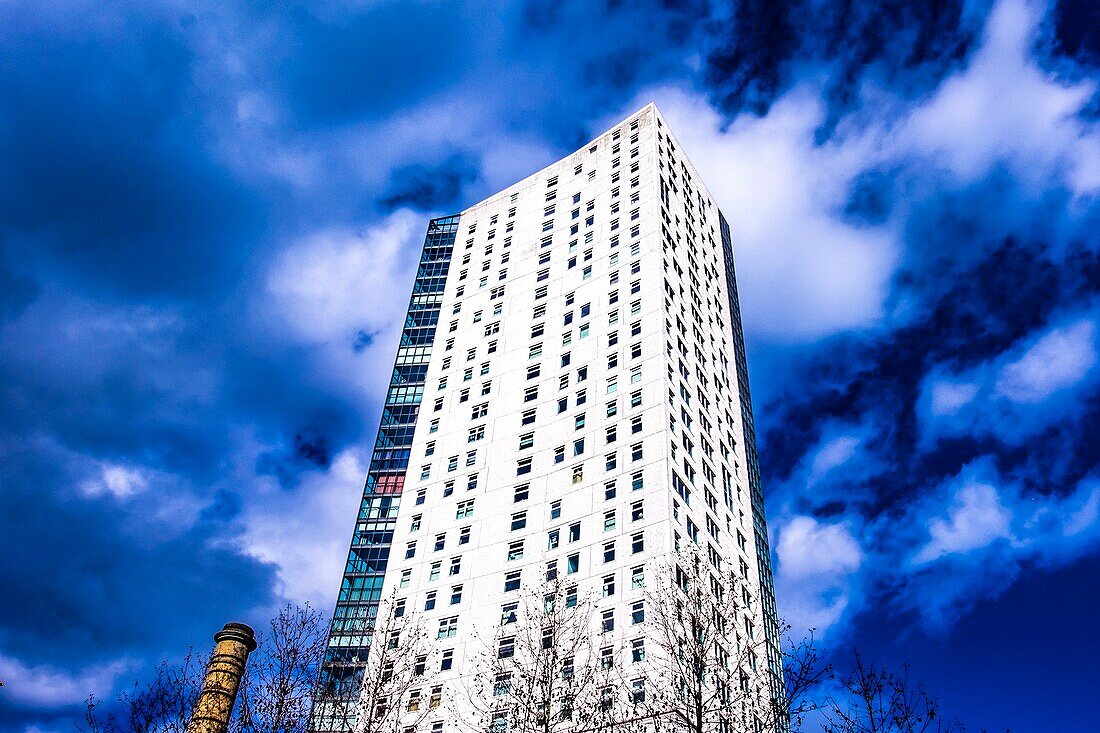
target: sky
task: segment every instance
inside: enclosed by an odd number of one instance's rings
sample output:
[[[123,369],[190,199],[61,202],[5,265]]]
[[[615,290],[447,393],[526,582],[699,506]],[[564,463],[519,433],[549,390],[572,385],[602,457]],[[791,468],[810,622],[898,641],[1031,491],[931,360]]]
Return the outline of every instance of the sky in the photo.
[[[798,628],[813,627],[828,652],[844,660],[853,647],[920,680],[973,730],[1070,731],[1099,729],[1096,611],[1100,595],[1100,15],[1089,0],[861,0],[411,2],[30,2],[2,0],[0,7],[0,620],[0,731],[67,731],[89,693],[107,698],[156,662],[199,646],[228,618],[261,624],[283,603],[309,601],[328,612],[336,592],[427,218],[458,211],[556,160],[649,101],[656,102],[732,225],[781,614]]]

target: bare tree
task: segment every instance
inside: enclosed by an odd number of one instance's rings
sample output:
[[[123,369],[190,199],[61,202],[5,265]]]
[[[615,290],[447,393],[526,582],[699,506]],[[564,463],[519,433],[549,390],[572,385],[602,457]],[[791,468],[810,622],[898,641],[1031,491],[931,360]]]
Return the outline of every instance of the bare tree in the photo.
[[[641,704],[655,728],[696,733],[720,731],[768,731],[785,729],[789,708],[782,697],[776,672],[769,667],[769,649],[762,621],[744,578],[691,548],[679,554],[671,564],[663,568],[646,593],[647,632],[645,665],[647,690]]]
[[[433,682],[438,668],[438,651],[418,615],[405,615],[403,602],[392,596],[380,604],[377,615],[370,624],[369,633],[372,637],[356,708],[356,733],[400,733],[404,728],[417,726],[442,704],[442,688]]]
[[[238,703],[229,728],[235,733],[299,733],[305,730],[317,667],[324,648],[327,626],[324,616],[308,606],[286,606],[271,620],[269,633],[259,635],[260,647],[250,656],[239,694]],[[83,715],[76,728],[87,733],[185,733],[188,720],[201,687],[208,658],[191,650],[178,662],[162,661],[148,679],[138,680],[109,702],[89,696]]]
[[[616,719],[617,680],[612,672],[613,662],[612,654],[597,648],[595,639],[598,635],[592,600],[575,587],[554,578],[538,586],[523,590],[503,609],[499,627],[482,638],[482,648],[473,661],[475,673],[467,679],[466,696],[476,714],[467,724],[473,730],[517,733],[555,733],[588,729],[611,729]]]
[[[940,714],[938,701],[921,685],[909,683],[908,666],[900,676],[883,666],[866,663],[856,651],[851,671],[839,677],[841,697],[831,696],[822,710],[822,733],[961,733],[963,726],[956,721],[947,720]]]
[[[82,720],[76,723],[76,728],[87,733],[185,733],[186,725],[201,686],[207,658],[198,656],[192,648],[178,663],[161,662],[148,680],[135,680],[130,687],[118,694],[114,705],[108,705],[92,695],[87,699]]]
[[[821,709],[825,703],[819,698],[823,683],[833,678],[832,666],[824,661],[816,640],[815,629],[810,629],[805,636],[796,638],[792,633],[791,625],[781,620],[778,624],[781,653],[784,695],[772,699],[773,710],[770,719],[782,729],[801,730],[808,715]]]
[[[241,689],[235,728],[242,733],[297,733],[306,729],[319,665],[326,643],[326,618],[307,603],[304,607],[287,605],[269,622],[269,632],[258,634],[258,649],[247,667]]]

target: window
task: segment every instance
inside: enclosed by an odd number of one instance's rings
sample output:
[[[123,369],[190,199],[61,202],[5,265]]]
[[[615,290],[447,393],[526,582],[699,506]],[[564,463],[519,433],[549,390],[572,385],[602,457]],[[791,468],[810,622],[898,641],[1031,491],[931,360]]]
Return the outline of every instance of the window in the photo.
[[[446,533],[436,534],[433,551],[440,551],[444,549],[446,537]]]
[[[537,400],[538,396],[538,387],[534,386],[526,389],[524,393],[524,402],[529,402]]]
[[[530,457],[517,460],[517,466],[516,475],[524,475],[530,473],[532,469],[532,458]]]
[[[458,616],[454,616],[452,617],[444,618],[439,621],[439,626],[437,634],[437,639],[452,638],[457,634]]]
[[[579,570],[579,554],[574,554],[567,556],[567,574],[576,574]]]
[[[578,456],[583,454],[584,450],[584,438],[573,441],[573,456]]]
[[[580,484],[583,480],[583,464],[573,466],[572,473],[572,484]]]
[[[637,416],[631,419],[631,433],[636,434],[641,432],[643,427],[643,420],[642,416]]]
[[[411,569],[402,570],[399,583],[399,587],[404,588],[408,587],[411,580]]]
[[[605,454],[605,471],[609,472],[615,470],[617,466],[617,452],[613,452]]]
[[[631,393],[631,400],[630,404],[632,408],[640,406],[642,403],[642,393],[640,389]]]
[[[603,562],[606,563],[614,562],[616,554],[614,541],[610,541],[603,544]]]
[[[615,575],[608,575],[602,577],[602,596],[606,598],[615,594]]]
[[[513,513],[511,519],[511,531],[517,531],[526,527],[527,519],[527,511],[520,511],[522,512]]]
[[[614,609],[606,609],[601,612],[601,633],[609,633],[614,630]]]
[[[526,425],[531,424],[535,422],[536,414],[536,409],[532,409],[526,411],[522,413],[521,420],[521,425]]]
[[[517,571],[508,572],[505,577],[504,590],[506,592],[516,591],[520,588],[521,580],[521,572],[517,570]]]
[[[564,462],[565,452],[565,446],[559,446],[555,448],[554,455],[554,464]]]
[[[631,624],[638,624],[643,623],[645,618],[644,605],[644,601],[637,601],[631,604]]]
[[[631,546],[632,554],[637,554],[644,551],[644,537],[642,531],[631,535]]]
[[[631,508],[631,521],[639,521],[644,518],[643,501],[639,500],[632,503]]]
[[[449,571],[449,575],[453,576],[459,574],[461,567],[461,556],[456,556],[451,558],[450,562]]]
[[[574,421],[575,429],[581,429],[585,427],[585,413],[580,413],[575,416]]]
[[[551,502],[550,509],[550,516],[552,520],[560,518],[561,512],[561,500],[556,500]]]
[[[459,537],[458,544],[461,545],[469,543],[470,540],[471,526],[461,527]]]
[[[474,406],[471,411],[471,419],[477,419],[485,417],[487,414],[488,408],[488,404],[487,402],[481,403]]]
[[[632,445],[631,448],[631,457],[632,461],[637,461],[643,459],[643,444],[640,442]]]
[[[632,662],[636,663],[643,662],[645,658],[644,640],[640,638],[631,641],[631,652]]]
[[[636,566],[631,569],[631,589],[644,588],[644,566]]]
[[[547,538],[547,549],[555,549],[559,546],[560,530],[555,529],[548,532]]]
[[[605,483],[605,500],[610,500],[615,498],[617,492],[616,489],[616,480],[612,480]]]
[[[442,651],[440,671],[445,671],[451,669],[453,664],[453,648]]]
[[[515,637],[504,637],[499,640],[498,651],[498,658],[501,659],[510,658],[514,656],[515,650]]]
[[[568,540],[570,543],[579,541],[581,534],[581,524],[578,522],[569,526],[568,535]]]
[[[468,430],[468,443],[476,442],[485,438],[485,425],[480,425]]]
[[[609,417],[615,416],[618,412],[617,407],[617,400],[613,400],[606,403],[606,416]]]
[[[517,601],[512,603],[505,604],[502,606],[501,617],[501,625],[508,625],[516,622],[518,618],[518,605]]]
[[[519,540],[509,543],[506,559],[508,561],[514,561],[522,558],[524,553],[524,540]]]
[[[457,502],[456,519],[461,518],[466,518],[472,516],[474,507],[475,500],[471,499],[465,501]]]

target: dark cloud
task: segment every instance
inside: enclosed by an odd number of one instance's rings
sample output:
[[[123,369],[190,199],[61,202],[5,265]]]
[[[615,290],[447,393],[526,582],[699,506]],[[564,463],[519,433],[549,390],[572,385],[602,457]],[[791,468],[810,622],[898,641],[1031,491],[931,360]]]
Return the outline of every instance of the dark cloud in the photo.
[[[476,180],[479,174],[477,162],[468,155],[455,154],[436,164],[404,166],[393,171],[386,191],[379,202],[387,211],[406,206],[425,211],[448,210],[453,207],[464,208],[460,198],[463,193],[464,187]]]
[[[193,295],[223,284],[238,273],[248,250],[248,227],[256,222],[258,202],[212,157],[203,121],[194,110],[200,98],[192,80],[192,53],[176,28],[166,20],[127,23],[105,12],[75,13],[59,28],[51,14],[38,15],[16,2],[0,11],[0,241],[6,240],[10,257],[52,257],[59,268],[76,272],[86,281],[127,294]]]
[[[354,120],[379,119],[456,85],[469,69],[479,30],[457,3],[389,2],[371,3],[353,13],[336,13],[328,17],[299,5],[287,18],[287,48],[275,51],[283,57],[281,73],[287,80],[289,97],[294,108],[307,124],[335,124]]]
[[[175,654],[204,638],[228,618],[247,618],[273,601],[274,567],[235,551],[228,530],[233,502],[212,504],[203,519],[189,527],[184,510],[159,516],[144,515],[151,506],[172,507],[177,486],[154,479],[145,490],[159,496],[119,500],[107,494],[87,499],[71,487],[94,477],[81,475],[61,451],[42,445],[13,446],[9,437],[5,442],[0,480],[0,532],[5,538],[5,559],[0,574],[6,600],[0,611],[5,652],[38,664],[75,667],[125,657],[141,657],[152,651]]]
[[[0,320],[20,315],[26,306],[35,299],[40,291],[38,284],[30,278],[18,274],[0,265]]]
[[[731,25],[716,26],[705,74],[714,100],[730,114],[742,109],[763,115],[777,98],[813,68],[815,73],[827,72],[833,118],[852,102],[858,82],[871,78],[905,95],[918,94],[928,91],[964,58],[973,44],[982,19],[978,14],[968,12],[965,0],[889,0],[882,2],[855,0],[833,3],[809,2],[805,0],[741,0],[733,5]]]
[[[1057,53],[1066,55],[1078,62],[1088,64],[1093,67],[1100,66],[1100,6],[1089,0],[1061,0],[1055,4],[1053,15],[1056,40],[1054,48]]]
[[[1065,425],[1057,425],[1031,442],[1026,452],[1004,450],[996,440],[971,436],[950,441],[927,454],[922,453],[915,409],[923,380],[935,364],[949,364],[959,368],[971,367],[1007,350],[1013,343],[1045,325],[1058,311],[1079,302],[1081,291],[1100,292],[1100,281],[1085,279],[1098,262],[1094,252],[1082,269],[1068,268],[1045,257],[1042,245],[1006,239],[980,262],[952,271],[942,260],[930,275],[949,284],[948,288],[933,288],[914,304],[924,315],[884,337],[842,337],[819,349],[795,371],[788,383],[815,386],[810,390],[786,391],[762,408],[766,447],[764,465],[767,481],[778,485],[787,480],[830,419],[854,423],[871,421],[878,433],[870,442],[871,451],[892,469],[869,481],[879,510],[897,502],[909,502],[914,494],[955,473],[974,458],[994,452],[1002,455],[1004,469],[1027,465],[1035,476],[1044,476],[1049,491],[1057,475],[1066,489],[1098,466],[1097,455],[1086,452],[1094,440],[1082,424],[1067,436]],[[939,221],[939,235],[950,241],[968,231],[965,225],[958,229],[946,218]],[[1051,470],[1060,464],[1064,450],[1075,447],[1073,469]],[[911,287],[918,277],[904,272],[900,275]]]

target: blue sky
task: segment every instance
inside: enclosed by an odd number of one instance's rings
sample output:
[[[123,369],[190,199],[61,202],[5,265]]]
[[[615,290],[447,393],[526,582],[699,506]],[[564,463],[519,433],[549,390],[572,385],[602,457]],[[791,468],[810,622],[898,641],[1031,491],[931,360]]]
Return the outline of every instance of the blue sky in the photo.
[[[0,730],[65,731],[88,693],[107,695],[155,661],[206,641],[227,618],[261,621],[287,599],[331,608],[426,218],[455,211],[557,159],[644,103],[656,101],[732,222],[782,611],[795,625],[812,625],[838,655],[857,644],[885,663],[906,662],[972,728],[1081,731],[1096,720],[1095,607],[1100,601],[1100,204],[1100,18],[1091,2],[888,0],[876,2],[580,2],[9,2],[0,3],[0,530],[5,556],[0,568]]]

